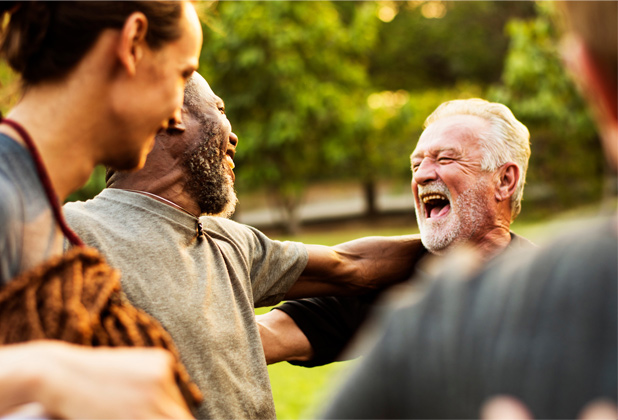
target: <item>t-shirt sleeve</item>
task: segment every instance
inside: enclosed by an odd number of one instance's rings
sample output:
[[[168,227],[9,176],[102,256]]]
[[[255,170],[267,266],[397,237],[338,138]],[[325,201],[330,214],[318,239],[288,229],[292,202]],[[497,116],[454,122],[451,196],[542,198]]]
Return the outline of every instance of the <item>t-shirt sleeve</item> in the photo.
[[[314,357],[308,361],[295,361],[290,363],[298,366],[311,367],[320,366],[337,361],[339,357],[366,318],[372,308],[372,304],[378,292],[363,296],[351,297],[327,297],[311,298],[288,301],[274,309],[281,310],[291,317],[309,341],[314,351]]]
[[[307,265],[308,255],[305,245],[297,242],[272,240],[258,230],[247,226],[251,234],[253,243],[250,268],[250,275],[253,292],[254,303],[256,307],[274,305],[280,302],[290,288],[297,280]]]

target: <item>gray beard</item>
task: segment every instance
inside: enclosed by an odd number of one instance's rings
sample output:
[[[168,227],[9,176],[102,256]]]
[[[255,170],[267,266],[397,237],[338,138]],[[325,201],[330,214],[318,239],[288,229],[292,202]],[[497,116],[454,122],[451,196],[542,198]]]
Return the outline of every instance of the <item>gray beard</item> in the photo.
[[[483,183],[479,183],[460,194],[457,199],[453,202],[447,188],[443,187],[445,195],[449,198],[451,208],[449,214],[444,218],[428,223],[426,219],[419,216],[425,211],[424,206],[420,209],[416,208],[416,216],[421,235],[421,240],[426,249],[435,254],[441,255],[448,251],[448,247],[467,242],[475,235],[478,230],[489,223],[488,204],[483,196],[488,186]]]
[[[208,139],[204,141],[195,149],[185,154],[183,158],[183,164],[187,170],[188,176],[186,187],[195,199],[200,208],[201,214],[214,216],[229,217],[234,213],[237,201],[237,197],[234,188],[233,181],[228,171],[228,166],[225,160],[225,155],[218,146],[222,143],[214,141],[218,136],[209,131],[203,130],[209,134]]]

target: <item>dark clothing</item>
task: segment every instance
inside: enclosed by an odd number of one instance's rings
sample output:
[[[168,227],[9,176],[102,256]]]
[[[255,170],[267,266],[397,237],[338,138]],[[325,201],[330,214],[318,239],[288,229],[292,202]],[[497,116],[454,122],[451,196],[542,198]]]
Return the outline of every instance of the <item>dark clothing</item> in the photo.
[[[316,298],[311,298],[288,301],[275,308],[284,312],[290,316],[308,339],[314,351],[314,357],[308,361],[289,361],[294,365],[309,367],[321,366],[338,360],[342,352],[370,313],[374,303],[382,291],[378,291],[357,297],[335,297],[331,296]]]
[[[617,321],[618,243],[615,226],[605,221],[589,228],[587,232],[564,239],[541,251],[532,252],[508,251],[491,262],[482,272],[467,279],[456,267],[440,274],[423,301],[393,311],[373,348],[353,373],[326,412],[325,418],[478,418],[481,405],[488,397],[499,394],[513,395],[528,406],[534,418],[576,418],[586,402],[601,397],[617,399]]]
[[[308,361],[292,361],[288,363],[300,366],[309,367],[321,366],[341,359],[343,352],[373,309],[376,301],[384,290],[380,290],[363,296],[353,297],[326,297],[310,298],[288,301],[274,309],[281,310],[291,317],[310,342],[314,352],[314,357]],[[526,239],[511,232],[511,241],[507,249],[524,248],[529,248],[534,245]]]

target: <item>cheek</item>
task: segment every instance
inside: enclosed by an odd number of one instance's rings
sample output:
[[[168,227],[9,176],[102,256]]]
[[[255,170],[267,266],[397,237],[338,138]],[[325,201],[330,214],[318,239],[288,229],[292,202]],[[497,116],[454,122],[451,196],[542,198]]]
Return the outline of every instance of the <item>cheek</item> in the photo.
[[[415,204],[416,206],[420,205],[420,201],[418,197],[418,184],[412,180],[411,185],[411,190]]]

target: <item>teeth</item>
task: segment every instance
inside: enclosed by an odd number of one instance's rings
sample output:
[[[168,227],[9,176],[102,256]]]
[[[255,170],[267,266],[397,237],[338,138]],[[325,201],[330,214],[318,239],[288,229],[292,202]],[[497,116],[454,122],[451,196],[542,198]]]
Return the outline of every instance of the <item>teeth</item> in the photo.
[[[431,194],[429,195],[423,196],[422,199],[423,203],[427,204],[426,203],[431,200],[446,200],[446,198],[444,195],[440,194]]]
[[[226,155],[226,161],[232,170],[233,168],[234,170],[235,166],[233,159],[228,155]]]

